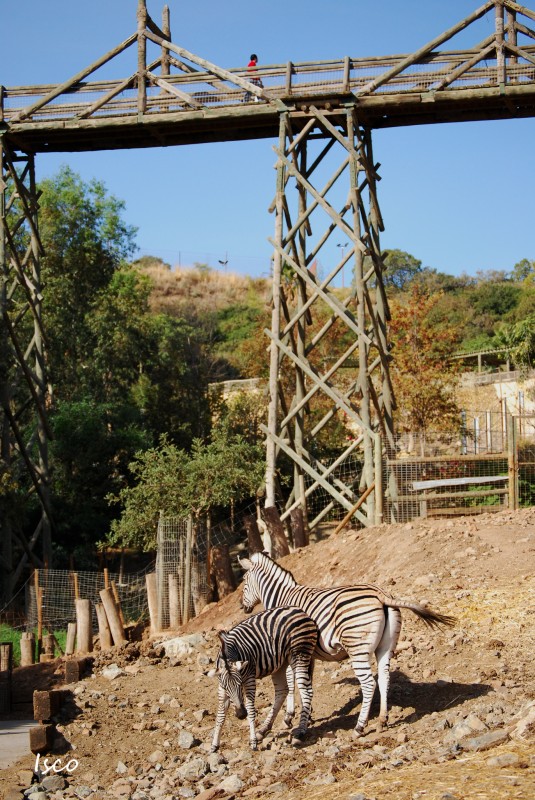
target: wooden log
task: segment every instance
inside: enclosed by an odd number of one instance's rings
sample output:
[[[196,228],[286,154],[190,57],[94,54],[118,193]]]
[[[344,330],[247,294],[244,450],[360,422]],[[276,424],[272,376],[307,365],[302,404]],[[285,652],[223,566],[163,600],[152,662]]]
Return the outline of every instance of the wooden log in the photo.
[[[113,645],[120,646],[127,643],[124,629],[115,601],[112,588],[100,590],[100,595],[106,614],[113,640]]]
[[[125,626],[125,621],[123,613],[120,599],[119,594],[116,583],[112,580],[111,587],[115,603],[120,619],[122,625]]]
[[[271,540],[271,555],[275,561],[289,554],[290,552],[289,545],[286,536],[285,530],[280,518],[277,508],[274,505],[263,508],[261,513],[268,530]]]
[[[34,720],[42,722],[49,722],[60,710],[62,705],[67,698],[69,693],[64,690],[58,690],[40,691],[36,690],[33,694],[33,710]]]
[[[55,647],[55,638],[53,634],[47,634],[44,638],[44,648],[45,654],[54,657]]]
[[[291,510],[290,516],[294,547],[299,548],[307,546],[309,543],[308,531],[305,526],[303,511],[301,507],[297,507]]]
[[[169,603],[169,627],[175,631],[181,624],[181,613],[179,591],[179,586],[178,575],[174,574],[168,574],[168,589]]]
[[[35,661],[35,636],[33,632],[24,632],[20,641],[21,657],[20,665],[23,667],[32,665]]]
[[[78,683],[82,678],[87,667],[88,661],[84,658],[73,658],[75,659],[70,659],[65,662],[65,684]]]
[[[13,646],[12,642],[2,642],[0,645],[0,673],[11,673],[13,668]]]
[[[5,643],[0,643],[0,713],[10,713],[12,701],[12,678],[13,656],[13,646],[10,641]]]
[[[248,515],[244,517],[243,522],[247,535],[249,556],[256,552],[262,552],[264,549],[262,538],[259,530],[256,518],[252,515]]]
[[[236,581],[231,564],[228,545],[219,545],[212,547],[211,561],[213,573],[216,583],[219,599],[221,599],[235,590],[236,586]]]
[[[335,535],[340,532],[350,520],[351,518],[360,507],[375,488],[375,483],[373,482],[365,491],[359,498],[357,502],[353,506],[347,513],[341,522],[339,523],[334,532]]]
[[[48,724],[35,726],[29,729],[30,750],[35,755],[39,754],[43,755],[49,753],[52,749],[57,732],[55,724]]]
[[[146,584],[150,622],[150,626],[151,634],[155,634],[158,629],[157,623],[158,615],[158,603],[157,580],[156,572],[146,574]]]
[[[75,601],[77,625],[77,644],[76,651],[82,653],[91,653],[93,649],[92,634],[91,603],[90,599],[80,598]]]
[[[66,640],[65,655],[71,655],[75,652],[76,632],[76,623],[70,621],[67,625],[67,633]]]
[[[110,648],[113,646],[113,642],[110,628],[104,607],[102,603],[96,603],[95,607],[98,625],[100,646],[101,650],[105,650]]]

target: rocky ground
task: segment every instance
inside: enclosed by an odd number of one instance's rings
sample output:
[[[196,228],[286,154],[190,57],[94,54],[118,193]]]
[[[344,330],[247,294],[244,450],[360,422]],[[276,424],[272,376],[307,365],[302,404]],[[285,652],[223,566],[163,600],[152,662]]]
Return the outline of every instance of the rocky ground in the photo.
[[[239,590],[202,614],[178,632],[95,656],[92,676],[71,686],[72,698],[63,709],[59,729],[72,749],[59,757],[58,773],[29,788],[36,756],[29,755],[0,776],[1,800],[30,796],[34,800],[69,798],[152,800],[198,796],[199,800],[273,796],[291,800],[347,798],[351,800],[498,800],[535,797],[535,685],[534,680],[535,561],[535,508],[452,520],[424,520],[405,525],[386,525],[367,530],[345,531],[292,554],[283,561],[300,582],[323,586],[372,581],[400,597],[416,599],[459,619],[455,629],[433,633],[407,611],[392,668],[390,728],[380,734],[375,731],[377,703],[373,708],[367,736],[357,741],[352,735],[360,703],[359,687],[348,664],[319,664],[316,669],[312,724],[305,744],[297,749],[290,746],[281,718],[257,752],[249,751],[247,724],[229,714],[223,730],[221,753],[209,755],[217,699],[216,680],[211,673],[217,648],[216,630],[240,621]],[[260,683],[257,706],[262,715],[271,703],[272,688],[269,680]],[[178,650],[165,641],[178,634],[183,640]],[[70,759],[71,773],[64,769]]]

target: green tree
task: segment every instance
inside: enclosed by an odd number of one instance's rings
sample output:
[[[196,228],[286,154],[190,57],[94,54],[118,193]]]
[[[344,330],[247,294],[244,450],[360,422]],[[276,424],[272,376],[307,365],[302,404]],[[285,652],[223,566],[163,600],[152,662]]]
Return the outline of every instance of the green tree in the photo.
[[[524,258],[514,265],[511,275],[512,280],[518,282],[522,282],[529,278],[533,279],[535,276],[535,260]]]
[[[520,321],[510,325],[505,325],[498,331],[498,341],[507,349],[514,364],[519,367],[526,370],[533,368],[535,360],[535,313]]]
[[[396,416],[397,424],[405,431],[425,434],[429,430],[448,430],[458,424],[459,409],[455,400],[456,364],[448,359],[455,347],[456,334],[449,326],[437,327],[429,322],[430,313],[439,300],[437,295],[426,295],[415,285],[406,299],[392,305],[391,336],[393,344],[393,361],[391,370],[398,409]]]
[[[383,275],[383,281],[386,288],[391,288],[398,291],[404,291],[408,286],[422,271],[422,262],[407,252],[397,249],[393,249],[383,254],[383,261],[385,269]]]
[[[133,253],[136,229],[123,222],[124,203],[107,194],[103,183],[94,180],[87,184],[68,167],[63,167],[56,176],[40,182],[40,233],[45,253],[42,263],[42,278],[47,291],[44,306],[44,321],[46,330],[50,332],[48,346],[49,368],[59,395],[65,397],[76,395],[80,369],[87,354],[88,333],[86,318],[97,294],[107,287],[114,273],[125,259]]]
[[[122,510],[121,517],[113,524],[106,543],[135,547],[147,551],[155,549],[158,515],[185,517],[191,515],[198,518],[218,507],[226,507],[254,494],[263,477],[264,463],[262,448],[248,443],[241,436],[230,434],[226,425],[216,426],[211,441],[206,444],[198,439],[194,441],[190,455],[176,447],[163,435],[158,446],[137,454],[130,467],[134,480],[133,486],[124,487],[117,495],[108,497],[110,502],[120,504]]]

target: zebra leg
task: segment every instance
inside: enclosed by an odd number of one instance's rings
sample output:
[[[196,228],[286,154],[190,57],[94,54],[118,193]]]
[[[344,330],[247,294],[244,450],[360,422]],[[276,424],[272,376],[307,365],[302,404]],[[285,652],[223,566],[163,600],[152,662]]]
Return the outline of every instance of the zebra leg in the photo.
[[[225,720],[226,712],[230,704],[230,700],[222,687],[219,687],[218,692],[218,708],[216,718],[216,722],[212,738],[211,752],[215,752],[219,749],[221,729]]]
[[[301,699],[301,705],[302,709],[298,728],[292,731],[292,744],[299,744],[305,735],[310,721],[312,704],[312,693],[313,695],[312,682],[313,663],[308,656],[298,656],[294,664],[295,677],[298,687]]]
[[[401,628],[401,614],[399,610],[394,608],[387,608],[387,618],[384,632],[376,652],[378,675],[378,683],[380,695],[380,710],[377,731],[381,732],[383,728],[388,726],[388,696],[390,680],[390,661],[396,646]]]
[[[274,702],[272,707],[265,721],[259,728],[257,732],[257,739],[263,738],[268,731],[270,731],[279,712],[288,694],[288,687],[286,679],[286,667],[282,667],[271,675],[275,691]]]
[[[362,694],[362,703],[356,726],[353,734],[359,737],[363,735],[368,719],[371,705],[376,686],[376,682],[372,672],[370,660],[370,653],[366,650],[365,652],[352,648],[347,651],[356,676],[360,683]]]
[[[249,740],[251,749],[256,750],[257,748],[258,735],[255,729],[256,713],[255,705],[256,685],[256,681],[254,675],[249,677],[244,681],[243,688],[247,717],[249,725]]]
[[[293,668],[290,664],[286,670],[286,680],[288,688],[288,693],[286,703],[286,712],[284,718],[284,724],[287,728],[291,727],[295,713],[295,677]]]

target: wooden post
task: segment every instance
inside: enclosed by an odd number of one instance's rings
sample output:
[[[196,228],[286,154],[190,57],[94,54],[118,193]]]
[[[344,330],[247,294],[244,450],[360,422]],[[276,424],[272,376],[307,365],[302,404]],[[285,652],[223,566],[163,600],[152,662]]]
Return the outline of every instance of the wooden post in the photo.
[[[10,641],[5,643],[0,643],[0,713],[11,713],[12,691],[12,679],[13,657],[13,646]]]
[[[235,578],[231,564],[228,545],[221,545],[212,547],[212,558],[211,558],[213,573],[215,578],[219,599],[221,599],[235,590],[236,586]]]
[[[303,511],[302,506],[291,509],[290,516],[293,539],[293,544],[295,548],[299,548],[307,546],[309,543],[308,532],[305,527]]]
[[[271,540],[272,558],[276,560],[289,554],[290,551],[284,528],[277,509],[275,506],[269,506],[262,509],[262,516],[266,524]]]
[[[54,660],[55,642],[55,638],[53,634],[47,634],[44,638],[44,653],[40,657],[40,662],[42,663],[49,662]]]
[[[83,598],[79,598],[75,601],[77,625],[77,652],[84,653],[93,652],[92,634],[91,600]]]
[[[184,570],[183,591],[182,616],[183,624],[187,623],[190,617],[191,578],[192,549],[193,541],[193,521],[191,515],[187,521],[187,526],[185,550]]]
[[[343,519],[338,525],[333,533],[335,534],[339,533],[345,526],[349,521],[354,514],[360,507],[375,488],[375,483],[372,483],[359,498],[357,502],[354,505],[347,513]]]
[[[125,621],[118,591],[115,581],[111,581],[111,587],[115,603],[119,616],[122,625],[124,628]]]
[[[382,446],[382,439],[379,432],[374,435],[374,474],[375,496],[375,525],[380,525],[383,521],[383,469]]]
[[[106,650],[112,647],[113,643],[112,638],[111,631],[103,604],[96,602],[95,607],[98,625],[100,646],[101,650]]]
[[[517,489],[518,475],[517,440],[515,419],[512,414],[508,414],[507,420],[508,436],[507,434],[508,454],[508,474],[509,506],[510,510],[516,510],[518,505],[518,493]]]
[[[106,615],[112,636],[114,645],[119,646],[126,644],[127,642],[123,626],[115,601],[112,588],[102,589],[99,594],[106,613]]]
[[[247,534],[248,544],[248,550],[249,556],[256,552],[261,552],[265,549],[263,543],[256,519],[253,515],[248,515],[244,517],[243,522]]]
[[[37,643],[36,658],[38,662],[42,651],[42,632],[43,628],[42,607],[42,590],[39,585],[39,570],[35,569],[33,574],[34,580],[34,586],[37,615]]]
[[[172,630],[176,630],[180,626],[181,616],[178,576],[175,574],[169,574],[168,577],[169,592],[168,590],[169,600],[169,626]]]
[[[72,655],[75,650],[76,632],[77,630],[76,623],[70,621],[67,626],[67,631],[65,651],[65,655]]]
[[[150,620],[150,631],[153,636],[158,630],[158,600],[157,577],[155,572],[145,574],[148,604]]]
[[[72,574],[73,583],[74,595],[75,601],[80,598],[79,587],[78,575],[75,571]]]
[[[26,632],[22,634],[20,645],[21,651],[21,660],[20,665],[23,667],[32,665],[35,660],[35,636],[33,632]]]
[[[104,578],[104,588],[107,589],[110,587],[109,575],[109,571],[108,568],[104,568],[103,572]]]
[[[146,0],[138,0],[137,19],[138,58],[137,80],[138,84],[138,113],[141,114],[145,113],[146,107],[146,34],[147,17]]]

